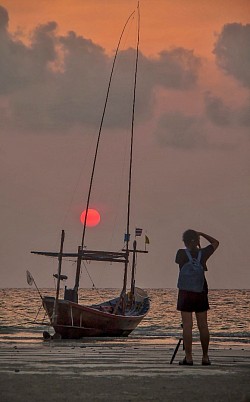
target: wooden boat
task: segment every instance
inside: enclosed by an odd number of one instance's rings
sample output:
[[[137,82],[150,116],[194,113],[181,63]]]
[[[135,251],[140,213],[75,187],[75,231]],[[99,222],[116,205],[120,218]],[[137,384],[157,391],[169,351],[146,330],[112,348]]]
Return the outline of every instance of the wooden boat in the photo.
[[[99,131],[96,147],[86,206],[86,212],[83,227],[82,240],[77,253],[66,253],[63,249],[65,233],[62,230],[60,248],[60,252],[32,251],[33,254],[43,255],[58,258],[58,272],[55,276],[57,280],[57,287],[55,297],[42,296],[42,300],[43,306],[50,320],[50,325],[55,329],[55,337],[59,337],[65,339],[78,339],[83,337],[128,336],[138,325],[148,312],[150,307],[149,297],[145,291],[135,286],[135,270],[137,258],[137,253],[146,253],[146,250],[138,250],[136,240],[134,240],[132,249],[129,248],[130,234],[130,205],[132,173],[134,126],[135,99],[139,41],[139,5],[138,8],[138,30],[134,82],[133,105],[131,132],[131,142],[128,181],[128,194],[125,243],[124,249],[120,252],[116,252],[93,250],[87,250],[84,245],[88,213],[99,143],[109,92],[111,82],[116,58],[123,33],[129,20],[135,12],[130,15],[124,27],[117,47],[109,82],[107,94]],[[123,264],[124,268],[124,276],[122,289],[118,297],[98,304],[93,304],[88,306],[79,304],[78,295],[81,268],[81,264],[83,260],[90,261],[97,261],[101,262],[108,261],[115,263]],[[77,263],[74,289],[65,288],[64,299],[59,299],[60,289],[60,281],[66,278],[62,273],[62,262],[64,258],[75,258]],[[128,265],[130,261],[130,257],[132,257],[131,282],[130,290],[127,292],[128,270]]]

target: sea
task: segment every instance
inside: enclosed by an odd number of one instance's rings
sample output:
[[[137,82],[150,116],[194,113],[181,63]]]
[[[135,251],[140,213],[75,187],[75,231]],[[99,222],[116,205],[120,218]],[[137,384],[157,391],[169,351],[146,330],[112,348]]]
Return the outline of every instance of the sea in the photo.
[[[52,335],[54,330],[45,324],[48,322],[42,307],[41,296],[48,295],[55,296],[55,289],[39,289],[40,295],[37,290],[32,288],[24,289],[6,289],[0,289],[0,344],[33,343],[43,342],[43,331],[47,331]],[[250,349],[250,290],[209,290],[209,297],[210,309],[208,313],[208,318],[211,340],[210,345],[215,347]],[[182,335],[181,321],[180,314],[176,309],[177,289],[147,289],[151,302],[151,307],[149,313],[135,330],[128,337],[136,342],[165,343],[171,345],[176,344]],[[79,302],[88,305],[109,299],[119,295],[119,289],[80,289]],[[199,335],[194,316],[193,343],[199,343]]]

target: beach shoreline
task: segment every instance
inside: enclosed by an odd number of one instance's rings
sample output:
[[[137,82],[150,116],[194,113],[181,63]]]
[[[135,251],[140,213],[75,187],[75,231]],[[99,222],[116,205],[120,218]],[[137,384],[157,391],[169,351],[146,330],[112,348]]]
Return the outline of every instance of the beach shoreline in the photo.
[[[177,362],[183,357],[183,351],[181,347],[173,363],[169,365],[175,346],[161,343],[116,339],[107,341],[99,340],[91,340],[79,342],[69,341],[53,341],[30,344],[25,343],[5,344],[0,345],[0,382],[1,398],[2,402],[41,401],[94,401],[168,401],[172,402],[179,401],[235,401],[250,402],[250,348],[238,348],[230,347],[209,349],[212,366],[201,366],[201,351],[198,345],[194,345],[194,367],[180,367]]]

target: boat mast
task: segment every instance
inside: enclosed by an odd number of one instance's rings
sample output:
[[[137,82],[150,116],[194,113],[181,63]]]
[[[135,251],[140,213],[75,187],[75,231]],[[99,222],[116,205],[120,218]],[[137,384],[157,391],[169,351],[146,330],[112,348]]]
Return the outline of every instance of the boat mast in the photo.
[[[60,251],[58,255],[58,266],[57,285],[56,296],[53,311],[51,323],[55,325],[57,322],[57,316],[58,302],[60,289],[61,273],[62,264],[63,252],[63,248],[65,236],[65,233],[63,229],[61,233],[61,238]]]
[[[81,266],[81,260],[82,260],[80,251],[83,250],[84,246],[86,231],[86,226],[89,208],[90,200],[92,189],[95,170],[97,157],[99,148],[101,134],[105,115],[110,91],[111,83],[113,75],[115,65],[122,38],[126,28],[135,11],[133,11],[128,18],[124,26],[119,39],[116,50],[113,62],[109,80],[105,101],[99,129],[95,152],[92,169],[90,182],[87,199],[86,206],[86,211],[83,226],[83,230],[82,234],[81,245],[78,249],[78,254],[76,274],[75,284],[74,289],[76,293],[78,292],[80,272]]]
[[[129,171],[128,188],[128,192],[127,223],[126,234],[127,232],[126,241],[126,250],[127,256],[129,253],[129,245],[130,223],[131,197],[132,179],[133,154],[134,134],[134,122],[135,114],[136,92],[137,82],[138,60],[139,52],[140,30],[140,13],[139,2],[138,0],[137,11],[138,20],[137,35],[136,58],[135,63],[134,82],[133,99],[132,114],[131,125],[131,129],[130,152]],[[121,294],[121,298],[125,297],[127,285],[128,265],[128,258],[125,263],[124,277],[123,284],[123,288]]]
[[[134,240],[133,245],[133,259],[132,264],[131,281],[131,291],[130,289],[131,297],[131,303],[132,305],[134,301],[135,289],[135,276],[136,266],[137,248],[137,244],[136,240]]]

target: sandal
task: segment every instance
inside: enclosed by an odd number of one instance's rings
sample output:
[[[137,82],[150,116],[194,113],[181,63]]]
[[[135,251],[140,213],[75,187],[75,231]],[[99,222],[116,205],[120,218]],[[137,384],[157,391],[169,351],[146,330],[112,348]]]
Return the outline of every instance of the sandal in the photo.
[[[187,362],[186,357],[181,361],[180,360],[179,365],[182,365],[193,366],[193,361],[191,360],[192,361],[188,361]]]
[[[210,358],[206,359],[202,359],[202,364],[203,366],[207,366],[211,365],[211,361],[208,359]]]

